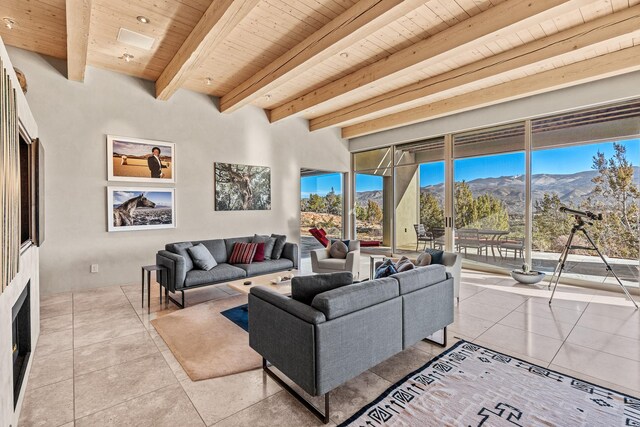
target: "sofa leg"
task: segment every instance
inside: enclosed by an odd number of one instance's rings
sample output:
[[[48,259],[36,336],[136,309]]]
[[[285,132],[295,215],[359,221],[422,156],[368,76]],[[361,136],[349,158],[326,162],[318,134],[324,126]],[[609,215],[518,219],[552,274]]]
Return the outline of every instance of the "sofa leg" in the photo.
[[[428,338],[424,338],[424,341],[430,342],[435,344],[443,348],[447,346],[447,328],[446,326],[443,330],[443,338],[442,342],[438,342]]]
[[[330,420],[330,405],[329,392],[324,394],[324,401],[325,403],[324,414],[320,412],[317,408],[296,391],[288,384],[284,381],[274,372],[269,367],[269,362],[263,357],[263,369],[265,373],[302,404],[308,410],[325,424],[328,424]]]
[[[184,290],[181,290],[182,297],[182,301],[181,303],[176,300],[169,295],[166,295],[167,299],[172,302],[177,306],[182,309],[186,308],[185,307],[185,297]]]

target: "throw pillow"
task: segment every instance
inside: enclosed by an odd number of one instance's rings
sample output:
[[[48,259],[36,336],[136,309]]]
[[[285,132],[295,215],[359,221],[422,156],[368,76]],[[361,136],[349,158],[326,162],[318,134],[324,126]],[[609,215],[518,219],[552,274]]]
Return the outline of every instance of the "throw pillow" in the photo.
[[[271,237],[276,239],[271,258],[276,260],[281,258],[282,254],[286,241],[286,235],[280,235],[272,234]]]
[[[351,272],[340,272],[338,273],[329,273],[306,276],[294,277],[291,282],[291,298],[310,306],[313,299],[317,294],[331,290],[343,286],[353,284],[353,277]]]
[[[263,262],[265,259],[264,253],[265,249],[265,243],[263,242],[259,242],[261,243],[257,243],[256,251],[254,257],[252,261],[255,262]]]
[[[398,272],[394,265],[392,260],[388,259],[387,259],[376,270],[375,275],[375,279],[377,279],[387,277],[397,273]]]
[[[400,272],[407,271],[414,269],[414,265],[406,256],[402,256],[395,265],[396,270],[400,273]]]
[[[431,256],[431,264],[442,264],[444,251],[429,248],[425,250],[425,252],[430,254]]]
[[[200,244],[187,248],[187,250],[194,264],[200,269],[206,271],[210,270],[218,264],[207,248],[201,243]]]
[[[255,234],[252,240],[252,243],[265,243],[264,255],[264,259],[267,260],[272,259],[272,255],[276,239],[266,235],[259,235]]]
[[[431,264],[432,258],[430,253],[424,252],[417,257],[416,264],[416,266],[421,267],[426,266]]]
[[[185,271],[189,271],[193,269],[194,265],[190,255],[187,249],[194,245],[190,242],[184,242],[178,243],[173,244],[174,249],[176,254],[180,255],[184,258],[185,262]]]
[[[230,264],[250,264],[254,256],[257,249],[257,243],[250,243],[236,242],[233,247],[233,249],[229,261]]]
[[[346,259],[348,251],[348,248],[343,241],[337,240],[331,246],[329,250],[329,255],[331,258],[338,259]]]

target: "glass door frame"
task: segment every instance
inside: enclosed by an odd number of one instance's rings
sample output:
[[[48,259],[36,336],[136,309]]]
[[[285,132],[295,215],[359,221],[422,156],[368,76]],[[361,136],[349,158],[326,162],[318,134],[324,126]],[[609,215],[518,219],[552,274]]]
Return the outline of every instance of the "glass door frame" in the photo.
[[[340,189],[342,197],[341,210],[342,223],[341,230],[341,238],[343,239],[347,238],[350,228],[349,226],[350,214],[347,210],[348,202],[351,192],[349,189],[352,188],[349,180],[350,172],[334,171],[330,171],[322,169],[308,168],[299,168],[302,169],[312,169],[323,174],[337,174],[341,175],[341,189]],[[298,192],[299,196],[298,206],[300,207],[302,199],[302,174],[299,177],[299,188]]]
[[[524,241],[524,262],[531,266],[533,265],[533,217],[534,213],[532,187],[532,174],[533,168],[532,161],[533,153],[541,148],[536,149],[533,145],[533,121],[554,115],[546,115],[504,123],[482,126],[462,131],[449,133],[440,136],[435,135],[428,138],[444,137],[445,186],[444,191],[445,241],[445,251],[454,252],[455,241],[454,218],[455,195],[454,168],[454,135],[474,130],[486,129],[495,126],[502,126],[512,124],[524,124],[525,184]],[[401,143],[384,146],[379,146],[351,153],[351,170],[349,174],[349,211],[344,214],[349,216],[349,229],[351,238],[355,237],[356,224],[355,211],[354,207],[356,198],[355,177],[360,171],[355,170],[355,155],[363,152],[388,148],[394,153],[398,147],[411,142],[412,141],[405,141]],[[508,268],[490,265],[475,264],[471,265],[463,259],[463,266],[472,268],[479,271],[499,271],[506,273]],[[396,214],[395,208],[385,214],[391,215],[391,252],[396,253]],[[600,283],[596,280],[570,279],[564,279],[566,283],[589,287],[599,287]],[[393,197],[395,201],[396,168],[400,166],[393,161],[390,166]],[[640,138],[640,135],[624,135],[616,138],[616,140],[622,140]],[[596,139],[592,141],[584,141],[583,144],[600,141]],[[600,107],[606,108],[607,104]],[[600,140],[608,141],[609,138]]]

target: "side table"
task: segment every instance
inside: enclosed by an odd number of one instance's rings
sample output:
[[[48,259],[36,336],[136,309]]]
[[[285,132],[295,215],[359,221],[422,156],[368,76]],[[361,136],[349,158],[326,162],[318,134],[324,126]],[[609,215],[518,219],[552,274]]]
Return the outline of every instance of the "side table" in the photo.
[[[148,265],[146,266],[142,266],[142,280],[141,284],[142,304],[142,308],[144,308],[144,297],[145,275],[145,271],[146,273],[147,297],[148,313],[150,313],[150,302],[151,280],[151,272],[156,271],[156,280],[159,285],[160,303],[162,303],[162,298],[163,280],[167,271],[165,267],[158,265]],[[167,291],[165,287],[165,294]]]
[[[370,280],[373,280],[375,277],[375,269],[376,271],[375,265],[377,261],[384,261],[385,257],[386,259],[387,257],[383,255],[370,255]]]

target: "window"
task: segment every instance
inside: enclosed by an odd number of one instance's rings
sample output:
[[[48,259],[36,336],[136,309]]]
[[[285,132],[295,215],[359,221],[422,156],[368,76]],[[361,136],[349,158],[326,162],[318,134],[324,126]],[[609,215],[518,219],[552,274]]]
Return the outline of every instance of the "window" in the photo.
[[[569,113],[532,121],[532,172],[533,232],[532,260],[535,267],[546,271],[553,270],[573,225],[574,218],[558,211],[561,206],[603,214],[603,221],[594,221],[586,229],[622,280],[637,284],[638,278],[640,199],[640,104],[636,103]],[[600,259],[583,236],[579,234],[573,244],[584,248],[571,251],[563,275],[572,278],[613,282]]]

